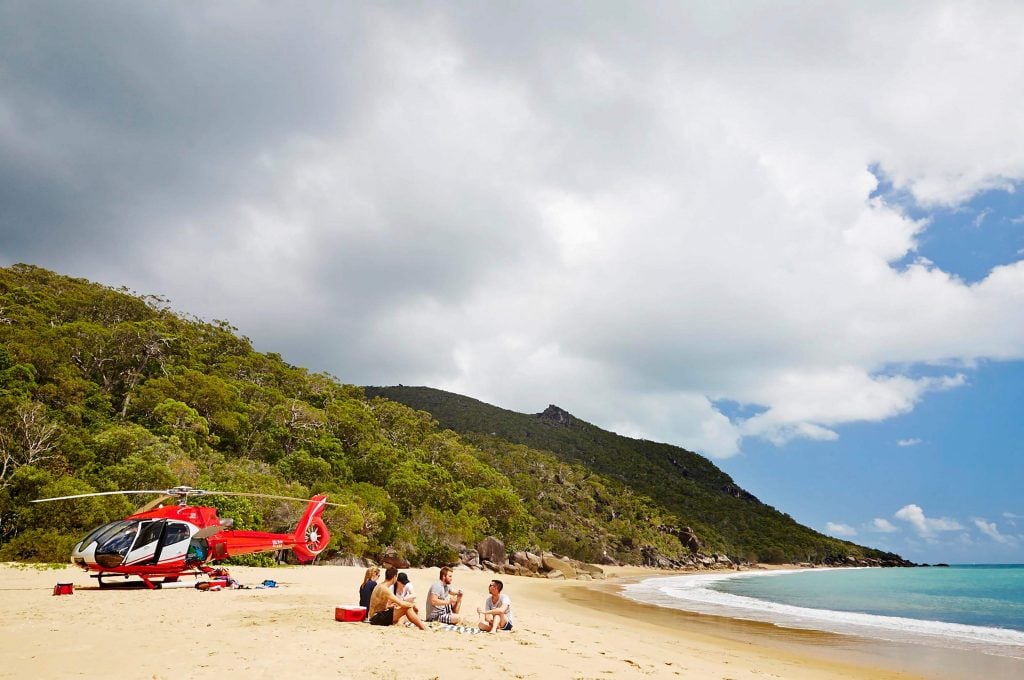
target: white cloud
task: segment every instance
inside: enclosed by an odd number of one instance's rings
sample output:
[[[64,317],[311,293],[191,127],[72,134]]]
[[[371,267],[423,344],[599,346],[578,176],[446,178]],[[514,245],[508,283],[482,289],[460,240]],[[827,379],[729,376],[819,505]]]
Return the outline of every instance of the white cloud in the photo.
[[[1020,3],[792,6],[751,2],[726,12],[714,5],[621,8],[523,2],[505,6],[440,3],[341,6],[314,19],[268,5],[250,7],[238,17],[210,8],[197,25],[190,9],[126,7],[118,23],[85,5],[57,16],[34,17],[31,2],[18,6],[19,41],[0,41],[5,85],[0,137],[0,183],[8,187],[3,262],[19,260],[170,297],[177,309],[231,321],[265,350],[358,384],[426,384],[453,389],[516,410],[536,412],[553,402],[600,425],[726,457],[741,451],[743,438],[834,440],[847,423],[876,422],[907,413],[932,392],[965,385],[964,365],[1024,357],[1020,310],[1024,263],[1006,264],[971,286],[915,253],[931,225],[873,194],[880,174],[921,206],[959,205],[977,193],[1024,178],[1024,41],[1018,39],[1024,11]],[[92,88],[40,76],[65,70],[40,66],[50,54],[60,54]],[[730,418],[714,407],[730,399],[756,415]],[[146,56],[134,69],[118,65],[120,53]],[[964,102],[992,102],[964,117]],[[114,121],[133,121],[128,135]],[[146,76],[161,73],[159,89]]]
[[[999,530],[995,522],[989,522],[982,518],[973,518],[973,522],[978,530],[996,542],[1007,545],[1016,545],[1018,541],[1016,537],[1010,535],[1002,534]]]
[[[946,518],[930,518],[926,517],[922,508],[915,504],[908,504],[894,513],[894,517],[908,523],[920,537],[933,541],[938,533],[959,530],[963,529],[962,525],[954,519]]]
[[[625,413],[606,412],[598,415],[600,422],[609,423],[610,429],[626,436],[645,437],[648,432],[654,431],[674,434],[669,441],[686,441],[687,447],[714,453],[717,457],[726,458],[738,453],[741,436],[736,427],[703,396],[698,394],[668,394],[664,395],[638,395]]]
[[[999,533],[999,527],[993,522],[988,521],[980,517],[975,517],[972,521],[981,533],[997,543],[1008,544],[1013,543],[1013,538]]]
[[[973,219],[972,224],[975,228],[980,228],[985,220],[992,212],[992,208],[985,208]]]
[[[899,528],[892,524],[889,520],[882,518],[874,518],[871,524],[870,530],[875,532],[886,533],[894,533],[900,531]]]
[[[823,426],[859,421],[878,421],[910,410],[925,392],[943,390],[963,384],[963,375],[934,378],[912,379],[900,376],[873,376],[859,368],[848,366],[811,373],[786,373],[763,389],[754,402],[773,404],[768,410],[745,421],[743,427],[744,434],[763,436],[777,443],[783,443],[795,437],[818,439],[835,438],[835,433]]]
[[[908,438],[904,439],[897,440],[897,445],[901,447],[908,447],[915,446],[921,444],[923,440],[919,438]]]
[[[855,536],[857,532],[855,528],[849,525],[840,523],[828,522],[826,525],[826,533],[836,536],[849,537]]]

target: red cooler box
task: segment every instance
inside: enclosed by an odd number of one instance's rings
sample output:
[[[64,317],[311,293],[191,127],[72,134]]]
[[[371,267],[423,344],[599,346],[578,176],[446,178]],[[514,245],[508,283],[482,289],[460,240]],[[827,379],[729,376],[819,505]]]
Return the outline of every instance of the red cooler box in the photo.
[[[342,605],[335,608],[335,620],[345,622],[360,622],[364,620],[367,608],[355,605]]]

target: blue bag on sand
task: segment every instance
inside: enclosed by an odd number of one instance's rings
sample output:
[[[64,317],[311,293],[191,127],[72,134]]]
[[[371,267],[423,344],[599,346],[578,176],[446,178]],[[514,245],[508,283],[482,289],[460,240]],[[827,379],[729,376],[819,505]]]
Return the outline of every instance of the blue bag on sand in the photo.
[[[277,583],[273,580],[267,579],[262,582],[262,585],[268,588],[272,588],[277,587]]]

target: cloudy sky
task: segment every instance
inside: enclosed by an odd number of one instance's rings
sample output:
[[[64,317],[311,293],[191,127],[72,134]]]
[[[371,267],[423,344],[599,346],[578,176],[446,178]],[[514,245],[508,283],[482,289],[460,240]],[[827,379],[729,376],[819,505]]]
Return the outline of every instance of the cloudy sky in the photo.
[[[756,496],[822,531],[925,561],[1023,561],[1024,245],[1024,6],[1016,2],[519,2],[91,3],[8,0],[0,5],[0,266],[23,262],[168,298],[180,312],[229,321],[263,350],[354,384],[430,384],[531,414],[553,402],[586,420],[620,433],[678,444],[710,456]]]

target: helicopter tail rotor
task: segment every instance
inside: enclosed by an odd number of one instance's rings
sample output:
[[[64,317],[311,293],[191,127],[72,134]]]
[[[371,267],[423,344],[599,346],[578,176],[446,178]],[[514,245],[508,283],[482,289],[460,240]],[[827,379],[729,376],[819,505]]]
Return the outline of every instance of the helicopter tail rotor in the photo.
[[[295,530],[294,536],[295,544],[293,551],[299,561],[305,563],[310,562],[326,548],[330,539],[330,534],[321,516],[326,506],[326,496],[318,495],[311,498],[307,507]]]

